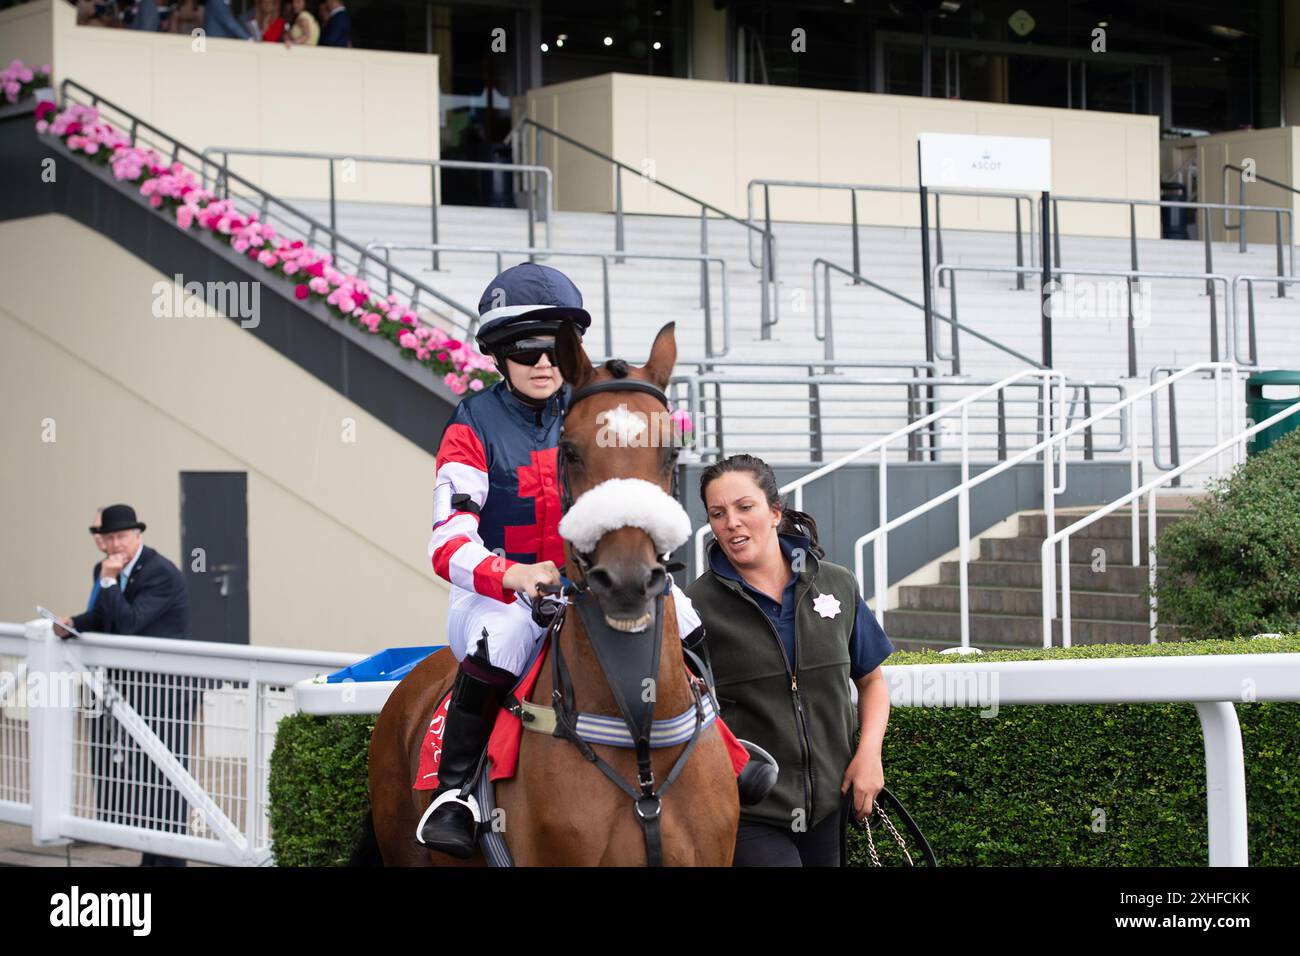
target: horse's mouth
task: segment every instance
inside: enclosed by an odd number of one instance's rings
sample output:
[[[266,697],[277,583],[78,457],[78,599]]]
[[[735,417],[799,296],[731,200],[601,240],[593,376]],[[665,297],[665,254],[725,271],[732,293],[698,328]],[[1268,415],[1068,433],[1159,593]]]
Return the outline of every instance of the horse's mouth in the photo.
[[[651,624],[654,615],[652,610],[639,617],[630,619],[613,617],[605,615],[605,623],[616,631],[631,633],[644,631]]]

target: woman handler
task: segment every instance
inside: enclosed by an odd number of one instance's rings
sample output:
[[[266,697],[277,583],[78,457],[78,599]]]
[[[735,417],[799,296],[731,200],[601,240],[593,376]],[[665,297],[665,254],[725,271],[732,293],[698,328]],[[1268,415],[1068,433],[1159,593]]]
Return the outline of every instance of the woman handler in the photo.
[[[772,469],[760,458],[739,454],[714,464],[702,473],[700,488],[713,536],[705,571],[686,589],[703,621],[721,709],[733,732],[772,753],[779,768],[777,786],[758,804],[742,808],[734,866],[842,866],[845,803],[850,803],[857,819],[865,819],[884,784],[881,749],[889,711],[888,695],[879,665],[894,649],[859,592],[851,571],[824,560],[813,518],[783,506]],[[850,680],[858,687],[858,714],[852,711]],[[861,735],[855,750],[852,736],[860,724]]]

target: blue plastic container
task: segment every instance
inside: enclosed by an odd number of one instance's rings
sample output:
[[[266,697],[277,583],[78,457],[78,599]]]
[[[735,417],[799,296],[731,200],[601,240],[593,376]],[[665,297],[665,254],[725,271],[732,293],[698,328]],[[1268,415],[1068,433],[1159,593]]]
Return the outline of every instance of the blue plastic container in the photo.
[[[416,666],[440,648],[436,646],[419,646],[391,648],[387,649],[329,675],[327,679],[327,683],[337,683],[349,681],[390,681],[401,680]]]

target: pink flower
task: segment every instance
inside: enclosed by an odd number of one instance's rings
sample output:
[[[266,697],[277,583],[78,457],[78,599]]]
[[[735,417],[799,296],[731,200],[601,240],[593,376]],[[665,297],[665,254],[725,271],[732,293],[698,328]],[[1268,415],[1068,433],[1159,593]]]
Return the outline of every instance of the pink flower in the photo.
[[[403,331],[398,338],[398,343],[402,348],[411,349],[415,349],[419,347],[419,341],[410,331]]]
[[[451,361],[449,353],[445,351],[439,351],[436,356],[437,360],[441,362],[449,362]]]
[[[194,216],[194,208],[188,204],[180,206],[176,209],[176,219],[177,223],[181,228],[186,229],[190,228],[193,222]]]
[[[285,275],[290,276],[295,274],[299,271],[299,267],[297,263],[292,261],[287,261],[284,265],[284,271]]]
[[[324,278],[319,276],[312,278],[308,284],[310,287],[311,291],[324,296],[329,290],[329,284]]]
[[[478,378],[469,379],[468,388],[474,391],[481,391],[484,387],[484,382]]]
[[[257,258],[260,263],[266,267],[274,267],[276,264],[276,258],[275,254],[266,250],[264,250],[258,253]]]
[[[295,288],[295,297],[299,300],[304,300],[309,296],[310,291],[307,285],[303,284],[298,284]]]

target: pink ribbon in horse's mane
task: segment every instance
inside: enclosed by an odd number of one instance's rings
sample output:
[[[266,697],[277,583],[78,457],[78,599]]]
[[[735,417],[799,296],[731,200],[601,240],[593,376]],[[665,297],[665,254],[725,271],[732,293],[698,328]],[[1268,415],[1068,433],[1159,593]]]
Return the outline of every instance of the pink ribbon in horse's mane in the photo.
[[[635,527],[649,533],[658,554],[666,554],[676,549],[691,536],[690,519],[678,501],[652,482],[634,478],[620,478],[605,481],[579,496],[559,524],[559,533],[580,551],[589,553],[606,533],[625,527]]]

